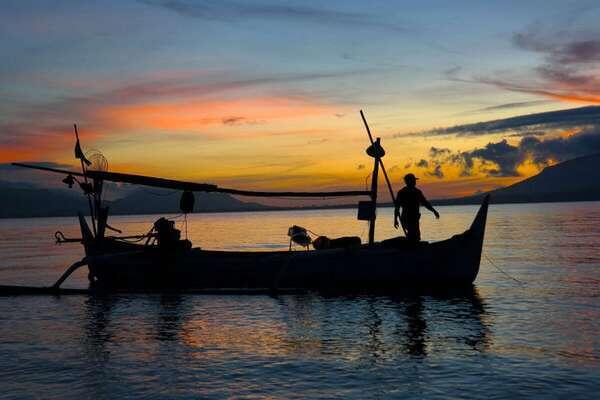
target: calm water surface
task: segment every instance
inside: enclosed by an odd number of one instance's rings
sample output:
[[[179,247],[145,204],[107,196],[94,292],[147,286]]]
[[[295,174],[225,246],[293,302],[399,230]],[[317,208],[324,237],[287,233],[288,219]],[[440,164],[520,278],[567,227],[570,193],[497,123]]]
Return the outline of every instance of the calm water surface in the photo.
[[[522,283],[507,278],[484,258],[474,290],[461,294],[323,297],[318,295],[262,296],[145,295],[126,296],[0,297],[0,398],[114,398],[118,396],[157,398],[492,398],[598,398],[600,383],[600,202],[491,206],[484,250],[488,258]],[[214,249],[254,250],[287,248],[286,228],[295,223],[327,236],[354,234],[366,238],[366,224],[355,220],[355,210],[213,214],[195,215],[189,218],[188,235],[196,246]],[[52,235],[59,228],[68,236],[78,236],[75,217],[38,219],[0,220],[0,284],[50,285],[69,264],[83,256],[78,245],[54,246]],[[423,215],[424,240],[438,240],[467,229],[476,211],[476,206],[440,207],[441,219],[436,222],[430,214]],[[145,233],[156,216],[113,217],[111,224],[129,233]],[[378,238],[392,237],[391,209],[380,210]],[[65,286],[86,287],[85,272],[72,276]]]

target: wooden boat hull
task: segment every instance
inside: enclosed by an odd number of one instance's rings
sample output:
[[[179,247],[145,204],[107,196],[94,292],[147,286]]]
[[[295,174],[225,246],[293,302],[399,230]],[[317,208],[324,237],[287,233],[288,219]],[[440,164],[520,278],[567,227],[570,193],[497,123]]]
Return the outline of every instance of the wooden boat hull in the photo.
[[[349,290],[370,291],[395,289],[408,286],[429,287],[452,287],[470,285],[475,281],[479,270],[489,199],[486,197],[471,227],[463,233],[441,242],[412,244],[386,241],[374,245],[355,248],[306,251],[244,252],[216,251],[197,249],[166,251],[156,247],[108,242],[86,244],[90,273],[94,280],[92,287],[109,290],[144,290],[148,291],[204,289],[211,288],[240,288],[301,289],[330,291]]]

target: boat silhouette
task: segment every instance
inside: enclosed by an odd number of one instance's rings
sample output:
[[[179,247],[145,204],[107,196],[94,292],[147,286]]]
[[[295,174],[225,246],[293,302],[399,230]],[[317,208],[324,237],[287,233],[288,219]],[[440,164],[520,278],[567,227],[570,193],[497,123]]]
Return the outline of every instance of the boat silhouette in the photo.
[[[74,242],[81,243],[85,250],[85,257],[71,266],[51,288],[0,287],[0,293],[46,293],[50,291],[69,292],[59,287],[75,269],[87,266],[89,271],[90,289],[96,291],[190,291],[244,293],[307,290],[330,291],[394,291],[404,287],[452,287],[472,285],[478,275],[490,196],[485,197],[469,229],[443,241],[414,243],[401,237],[377,242],[374,236],[376,218],[378,173],[382,171],[393,200],[394,196],[382,159],[385,153],[378,137],[374,141],[361,111],[371,144],[366,152],[374,161],[370,190],[359,190],[316,192],[280,192],[254,191],[226,188],[211,184],[188,182],[163,178],[106,171],[106,161],[97,155],[91,162],[81,150],[77,128],[75,154],[81,162],[82,171],[78,172],[18,163],[14,165],[66,175],[63,181],[70,186],[78,184],[89,199],[91,228],[83,214],[78,214],[82,237],[69,239],[57,231],[57,243]],[[105,181],[120,182],[182,191],[181,210],[186,213],[193,211],[194,192],[215,192],[257,197],[321,197],[364,196],[370,199],[359,203],[358,218],[369,221],[369,242],[362,245],[360,238],[326,239],[319,242],[328,244],[309,249],[310,240],[303,240],[306,251],[285,251],[219,251],[196,248],[175,229],[173,222],[164,218],[158,219],[147,234],[136,236],[107,235],[108,230],[120,232],[108,224],[109,208],[102,203],[102,186]],[[292,239],[304,228],[294,226]]]

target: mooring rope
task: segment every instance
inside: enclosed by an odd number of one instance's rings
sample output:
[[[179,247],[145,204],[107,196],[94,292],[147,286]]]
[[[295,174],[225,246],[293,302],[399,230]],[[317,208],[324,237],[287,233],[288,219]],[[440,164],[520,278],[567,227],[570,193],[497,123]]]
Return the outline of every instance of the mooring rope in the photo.
[[[490,259],[486,253],[483,253],[483,254],[487,261],[499,271],[506,276],[511,279],[523,285],[525,284],[525,282],[518,280],[520,279],[515,278],[509,274],[497,265]]]

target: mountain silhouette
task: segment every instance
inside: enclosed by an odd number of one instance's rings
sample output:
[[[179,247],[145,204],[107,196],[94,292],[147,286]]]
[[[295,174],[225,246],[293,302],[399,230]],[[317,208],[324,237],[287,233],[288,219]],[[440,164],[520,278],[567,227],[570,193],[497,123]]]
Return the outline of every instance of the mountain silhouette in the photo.
[[[471,196],[461,198],[437,200],[436,204],[478,204],[487,193],[491,194],[492,202],[497,203],[559,202],[570,201],[585,201],[600,200],[600,153],[573,159],[545,168],[538,174],[510,186]]]
[[[552,166],[547,167],[538,174],[507,187],[480,194],[460,198],[433,200],[432,203],[440,205],[461,204],[479,204],[486,193],[491,194],[493,203],[514,203],[600,200],[600,153],[574,159]],[[79,211],[88,212],[87,200],[78,189],[43,189],[26,182],[19,183],[0,181],[0,218],[67,216],[74,216]],[[148,188],[140,188],[131,192],[124,197],[109,203],[111,214],[144,214],[179,213],[179,201],[182,192]],[[217,193],[195,193],[195,212],[258,211],[272,209],[275,207],[239,200],[227,194]]]
[[[39,188],[25,183],[21,184],[0,181],[0,218],[75,216],[78,212],[89,213],[87,200],[78,189],[53,189]],[[174,191],[140,188],[117,200],[108,202],[111,214],[140,214],[179,213],[180,191]],[[195,193],[195,203],[194,212],[254,211],[274,208],[259,204],[241,201],[227,194],[215,193]]]
[[[144,214],[167,213],[180,213],[179,204],[182,191],[165,190],[152,188],[140,188],[123,198],[114,201],[109,205],[111,214]],[[271,208],[260,204],[241,201],[228,194],[218,193],[194,193],[195,201],[194,212],[215,212],[238,211],[252,211],[263,210]]]
[[[44,217],[57,216],[71,216],[76,215],[78,211],[88,212],[87,200],[79,193],[73,190],[63,189],[44,189],[33,186],[29,187],[27,183],[19,184],[8,182],[0,181],[0,218]]]

